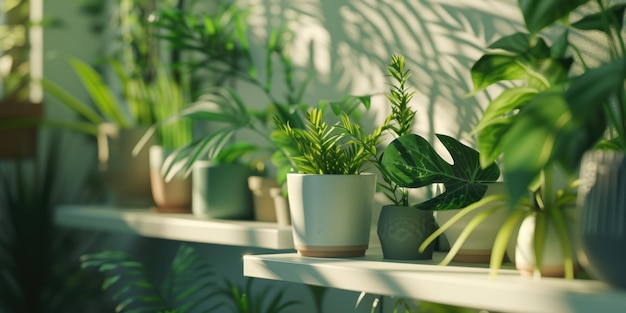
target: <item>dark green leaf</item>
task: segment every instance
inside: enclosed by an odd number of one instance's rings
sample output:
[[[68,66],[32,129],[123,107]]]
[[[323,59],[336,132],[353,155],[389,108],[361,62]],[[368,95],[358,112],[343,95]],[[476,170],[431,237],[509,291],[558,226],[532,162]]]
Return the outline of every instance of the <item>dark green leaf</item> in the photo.
[[[577,7],[589,1],[590,0],[518,0],[518,3],[523,15],[527,28],[532,34],[536,34],[544,28],[554,23],[558,20],[565,17]]]
[[[490,49],[500,49],[517,54],[522,54],[526,52],[531,49],[530,40],[530,34],[518,32],[511,35],[506,36],[499,39],[487,47]]]
[[[474,87],[473,93],[478,92],[495,83],[503,81],[522,79],[526,78],[526,71],[518,62],[515,56],[499,54],[486,54],[475,63],[471,69],[472,80]]]
[[[458,209],[466,206],[482,198],[487,187],[487,183],[496,181],[500,174],[498,167],[494,164],[483,170],[480,165],[478,152],[464,145],[451,137],[439,134],[437,136],[452,157],[454,164],[450,164],[440,157],[431,145],[423,138],[418,135],[410,134],[398,138],[391,142],[383,154],[382,165],[392,181],[402,187],[414,188],[427,186],[438,183],[444,184],[445,188],[444,193],[428,201],[415,205],[418,208],[426,210],[437,210]]]

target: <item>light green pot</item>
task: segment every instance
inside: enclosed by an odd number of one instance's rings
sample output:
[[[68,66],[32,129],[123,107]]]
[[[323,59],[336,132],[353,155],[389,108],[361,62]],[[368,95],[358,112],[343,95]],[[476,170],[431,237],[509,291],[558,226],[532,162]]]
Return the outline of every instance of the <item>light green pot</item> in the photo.
[[[193,181],[192,200],[192,208],[193,214],[204,218],[225,219],[253,219],[253,214],[252,197],[248,185],[248,178],[252,173],[251,169],[243,165],[237,164],[222,164],[216,165],[206,161],[197,161],[192,172]]]

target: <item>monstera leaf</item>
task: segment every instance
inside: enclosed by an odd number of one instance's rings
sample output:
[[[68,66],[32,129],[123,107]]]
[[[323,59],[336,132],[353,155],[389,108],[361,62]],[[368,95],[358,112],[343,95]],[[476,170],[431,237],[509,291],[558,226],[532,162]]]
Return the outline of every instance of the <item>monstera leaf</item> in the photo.
[[[414,205],[417,208],[425,210],[442,210],[459,209],[481,199],[486,191],[488,183],[495,182],[500,175],[500,171],[495,163],[484,169],[481,168],[478,151],[464,145],[453,138],[445,135],[437,134],[438,138],[450,154],[454,162],[452,165],[440,157],[429,142],[418,135],[410,134],[398,138],[391,142],[384,152],[382,162],[384,174],[401,187],[414,188],[427,186],[438,183],[444,184],[446,190],[441,194],[430,200]]]

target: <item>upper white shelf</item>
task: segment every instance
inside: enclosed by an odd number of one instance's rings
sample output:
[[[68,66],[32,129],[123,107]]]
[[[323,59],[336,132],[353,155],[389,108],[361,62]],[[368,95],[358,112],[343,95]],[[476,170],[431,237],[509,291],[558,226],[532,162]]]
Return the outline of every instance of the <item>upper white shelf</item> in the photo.
[[[253,277],[309,284],[381,295],[390,295],[467,307],[506,312],[544,312],[548,313],[569,312],[626,312],[626,292],[612,289],[602,282],[588,280],[569,280],[550,278],[534,279],[520,276],[516,270],[502,270],[495,279],[489,279],[487,268],[460,266],[440,266],[435,263],[443,256],[437,252],[434,260],[410,262],[396,262],[383,260],[380,250],[370,249],[365,257],[347,259],[302,257],[297,254],[248,255],[244,256],[244,275]]]
[[[291,227],[265,222],[230,220],[213,220],[200,218],[190,214],[169,214],[159,213],[146,209],[122,209],[111,206],[58,206],[55,216],[56,225],[103,231],[134,233],[147,237],[215,244],[264,248],[273,249],[293,249],[293,244]]]

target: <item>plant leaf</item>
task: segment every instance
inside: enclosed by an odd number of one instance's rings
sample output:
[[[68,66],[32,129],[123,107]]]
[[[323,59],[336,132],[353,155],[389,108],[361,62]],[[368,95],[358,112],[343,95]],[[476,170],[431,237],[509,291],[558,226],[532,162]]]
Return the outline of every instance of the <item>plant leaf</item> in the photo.
[[[486,54],[479,59],[471,68],[471,75],[474,88],[472,93],[476,93],[495,83],[506,80],[514,80],[526,78],[526,71],[517,61],[517,57],[512,55],[496,54]]]
[[[398,137],[388,145],[384,152],[382,159],[382,165],[392,181],[401,187],[413,188],[422,187],[438,183],[444,184],[445,190],[442,194],[434,198],[413,206],[420,209],[429,210],[438,210],[459,209],[481,199],[487,188],[487,183],[495,182],[501,173],[495,163],[484,169],[480,165],[478,152],[464,145],[453,138],[445,135],[437,134],[438,138],[451,155],[455,164],[450,164],[440,157],[431,145],[423,138],[418,135],[412,134]]]
[[[558,20],[565,17],[577,7],[589,1],[590,0],[519,0],[518,3],[521,10],[528,30],[533,34],[537,33],[547,26],[552,24]]]

